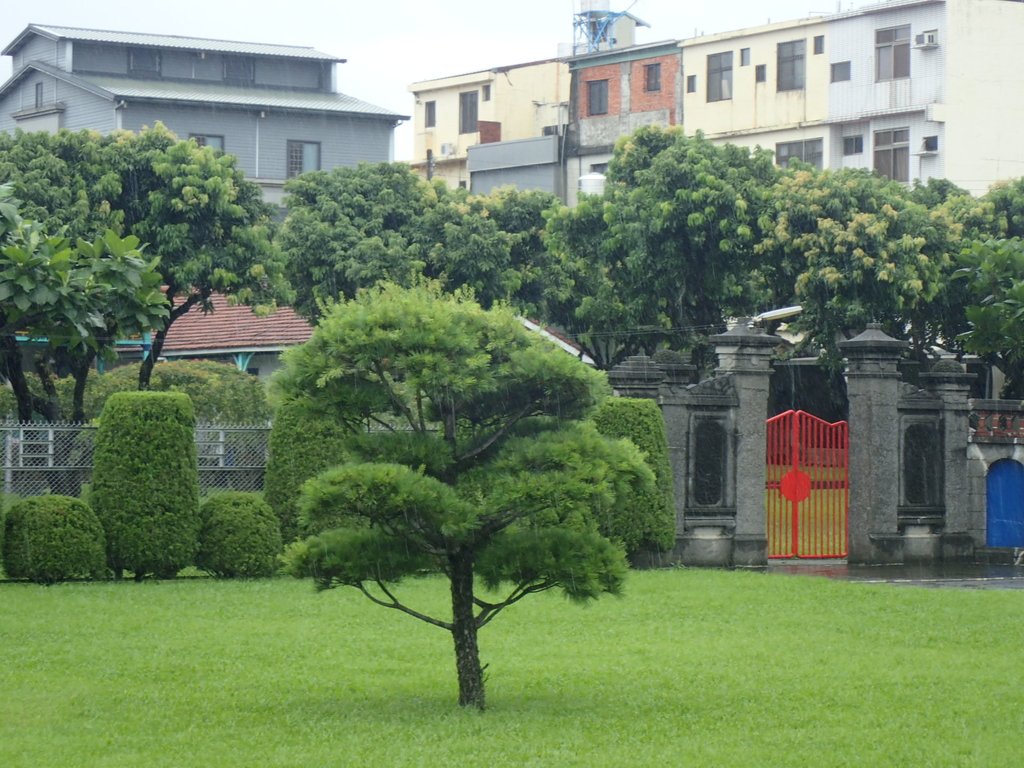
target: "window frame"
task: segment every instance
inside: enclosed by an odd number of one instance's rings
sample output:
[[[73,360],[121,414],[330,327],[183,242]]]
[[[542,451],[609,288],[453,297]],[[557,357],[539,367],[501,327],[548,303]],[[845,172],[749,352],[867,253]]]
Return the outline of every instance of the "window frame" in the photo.
[[[830,83],[847,82],[852,79],[852,63],[848,59],[847,61],[835,62],[830,65]],[[843,73],[839,68],[845,67],[845,76],[841,76]]]
[[[646,93],[661,92],[661,62],[657,62],[644,65],[644,89]]]
[[[195,141],[197,145],[201,147],[210,146],[214,149],[222,152],[225,150],[224,135],[201,133],[189,133],[188,138]],[[218,140],[212,144],[210,142],[211,139]],[[219,141],[219,146],[217,145]]]
[[[290,139],[286,141],[286,178],[291,179],[303,173],[322,169],[322,159],[321,142],[304,140]],[[305,169],[306,161],[306,148],[316,146],[317,155],[316,162],[316,168],[310,169]],[[294,155],[293,148],[300,147],[302,151],[299,165],[302,166],[296,169],[293,161]]]
[[[469,91],[464,91],[459,93],[459,134],[465,134],[477,133],[479,129],[479,93],[476,89]]]
[[[238,55],[225,55],[222,60],[223,81],[226,83],[245,84],[250,84],[255,82],[255,57]],[[238,72],[242,72],[239,76]]]
[[[34,89],[35,108],[40,109],[44,106],[44,82],[35,82]]]
[[[824,145],[823,138],[815,138],[776,143],[775,152],[775,162],[781,168],[787,168],[791,160],[795,159],[813,166],[819,170],[823,169],[824,157],[823,149]],[[786,153],[784,159],[780,161],[781,147],[793,148],[799,146],[799,153]],[[808,153],[808,147],[813,149],[812,153]]]
[[[817,35],[813,37],[812,47],[813,55],[820,55],[825,53],[825,34],[821,35]]]
[[[128,49],[128,74],[132,75],[155,76],[159,77],[162,73],[162,57],[159,49],[142,47],[132,47]],[[151,56],[152,66],[148,66],[140,65],[137,60],[142,57],[142,53],[147,56]]]
[[[697,93],[697,75],[687,75],[686,80],[686,93]]]
[[[911,78],[911,59],[910,55],[912,40],[911,29],[910,25],[899,25],[875,30],[875,82],[885,82]],[[897,72],[898,66],[903,68]]]
[[[767,83],[767,64],[759,64],[755,66],[755,83]]]
[[[910,179],[910,131],[909,127],[896,128],[873,131],[873,143],[872,170],[894,181],[909,183]],[[888,156],[888,160],[883,165],[887,164],[890,171],[895,170],[902,170],[904,178],[900,178],[898,173],[886,174],[880,166],[879,158]]]
[[[609,83],[608,79],[587,80],[587,116],[598,116],[607,115],[609,111]]]
[[[862,133],[857,135],[845,136],[842,137],[843,145],[843,156],[852,156],[864,154],[864,137]]]
[[[777,69],[776,90],[780,92],[804,90],[806,86],[806,39],[800,39],[777,43]]]
[[[436,100],[429,100],[424,103],[424,128],[431,128],[436,127]]]
[[[480,101],[487,102],[491,100],[491,84],[484,84],[481,88],[481,96]]]
[[[751,55],[749,47],[745,47],[740,49],[740,67],[750,66],[751,61]]]
[[[707,102],[714,102],[732,100],[733,88],[733,51],[726,51],[707,55],[706,64],[707,70],[706,98]]]

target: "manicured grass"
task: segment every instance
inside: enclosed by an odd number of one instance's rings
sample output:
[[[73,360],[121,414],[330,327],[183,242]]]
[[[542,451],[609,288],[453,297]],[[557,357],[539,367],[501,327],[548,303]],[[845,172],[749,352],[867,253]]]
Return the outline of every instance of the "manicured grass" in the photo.
[[[552,594],[526,599],[482,631],[482,653],[489,666],[489,710],[483,714],[457,708],[450,638],[445,632],[371,605],[353,590],[315,594],[309,583],[287,580],[77,584],[49,587],[0,583],[0,766],[417,766],[1006,766],[1019,764],[1024,723],[1024,592],[939,590],[831,582],[810,577],[686,570],[630,574],[626,596],[579,608]],[[437,607],[445,603],[444,581],[409,582],[403,593],[416,606]]]

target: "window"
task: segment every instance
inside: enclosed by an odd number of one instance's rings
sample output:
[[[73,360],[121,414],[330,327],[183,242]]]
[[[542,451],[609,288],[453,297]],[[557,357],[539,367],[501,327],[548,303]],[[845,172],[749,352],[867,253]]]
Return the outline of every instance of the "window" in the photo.
[[[587,82],[588,91],[587,114],[592,116],[607,114],[608,110],[608,80],[599,80]]]
[[[750,48],[741,48],[740,53],[740,66],[750,66]]]
[[[289,140],[287,144],[287,175],[289,179],[305,172],[319,170],[321,161],[320,154],[320,142],[293,141]]]
[[[755,82],[759,83],[763,83],[767,81],[766,72],[766,65],[762,64],[760,65],[756,65],[755,70]]]
[[[486,102],[491,100],[491,84],[486,84],[482,86],[481,93],[481,99]]]
[[[645,91],[650,92],[656,92],[661,90],[661,64],[659,63],[645,65],[644,72]]]
[[[590,164],[589,169],[590,173],[595,173],[606,174],[608,169],[608,162],[602,163],[596,163]]]
[[[821,170],[823,161],[823,138],[799,141],[776,144],[775,158],[777,164],[781,167],[788,167],[791,161],[797,160],[811,165]]]
[[[190,133],[189,138],[194,140],[198,146],[203,147],[207,146],[220,151],[224,151],[224,137],[221,135],[199,134]]]
[[[435,127],[436,125],[436,101],[431,100],[424,103],[424,126],[428,128]]]
[[[880,82],[890,80],[908,78],[910,74],[910,25],[906,26],[876,30],[876,81]]]
[[[154,49],[140,48],[129,49],[129,70],[131,74],[160,75],[160,52]]]
[[[824,35],[818,35],[813,38],[813,54],[819,55],[824,53],[825,45],[825,40]]]
[[[909,128],[892,129],[874,132],[874,170],[880,174],[896,181],[909,182]]]
[[[849,81],[851,78],[851,61],[845,61],[831,64],[831,82],[835,83],[836,82]]]
[[[34,92],[35,96],[35,106],[37,109],[42,107],[44,102],[44,84],[41,82],[35,84]]]
[[[730,51],[722,53],[709,55],[707,59],[707,102],[732,99],[733,53]]]
[[[695,93],[697,89],[697,79],[696,75],[688,75],[686,82],[686,89],[687,93]]]
[[[254,60],[248,57],[236,56],[225,56],[223,62],[224,80],[239,83],[250,83],[254,81]]]
[[[459,133],[475,133],[478,129],[478,93],[476,90],[460,93],[459,98]]]
[[[777,87],[777,91],[799,90],[803,89],[805,85],[805,39],[777,44]]]
[[[923,137],[922,146],[922,152],[937,152],[939,148],[939,139],[937,135]]]
[[[863,154],[863,135],[858,135],[856,136],[851,136],[843,137],[843,152],[844,156]]]

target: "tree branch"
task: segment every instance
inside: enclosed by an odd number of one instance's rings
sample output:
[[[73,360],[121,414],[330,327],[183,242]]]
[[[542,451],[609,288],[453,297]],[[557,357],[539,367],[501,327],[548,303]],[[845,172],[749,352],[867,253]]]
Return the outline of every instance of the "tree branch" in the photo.
[[[525,405],[522,409],[496,431],[486,440],[481,444],[462,455],[456,458],[456,463],[460,464],[473,459],[487,450],[496,442],[507,434],[516,423],[530,414],[535,408],[537,404],[534,400]]]
[[[383,368],[378,361],[373,361],[373,370],[386,390],[389,398],[394,406],[399,410],[406,419],[412,429],[417,431],[417,424],[414,415],[408,406],[394,391]]]
[[[482,609],[476,618],[477,627],[481,628],[490,622],[499,612],[529,595],[549,590],[557,586],[556,582],[543,581],[536,583],[521,583],[516,586],[505,600],[495,604],[487,603],[481,600],[473,600]]]
[[[373,594],[368,590],[362,581],[354,585],[369,599],[377,605],[398,610],[422,621],[449,631],[453,630],[450,622],[444,622],[414,610],[400,603],[379,579],[374,579],[377,585],[389,600],[383,600]]]

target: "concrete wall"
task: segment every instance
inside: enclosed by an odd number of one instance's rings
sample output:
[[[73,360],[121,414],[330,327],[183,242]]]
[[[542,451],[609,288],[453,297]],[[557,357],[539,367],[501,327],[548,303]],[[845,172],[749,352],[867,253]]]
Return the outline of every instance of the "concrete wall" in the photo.
[[[486,194],[495,189],[504,186],[513,186],[521,190],[539,190],[562,196],[562,174],[560,160],[560,136],[543,136],[530,139],[479,145],[469,149],[468,166],[471,178],[471,191],[478,194]]]

